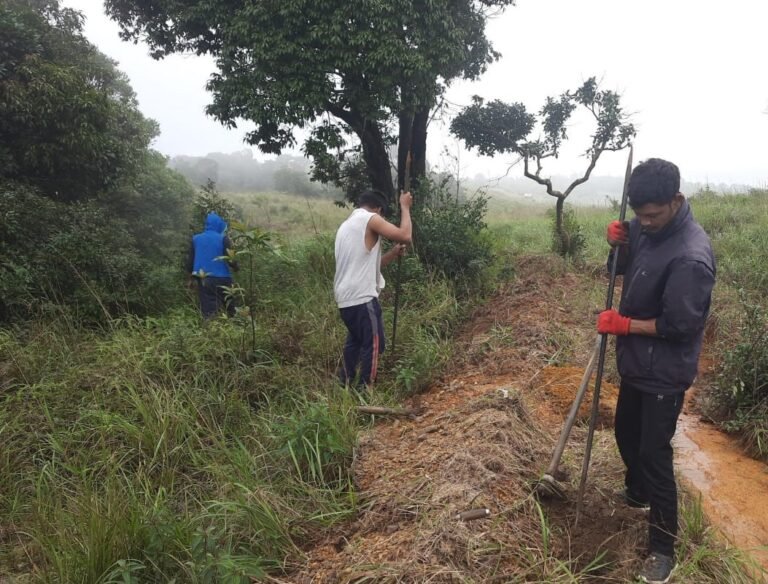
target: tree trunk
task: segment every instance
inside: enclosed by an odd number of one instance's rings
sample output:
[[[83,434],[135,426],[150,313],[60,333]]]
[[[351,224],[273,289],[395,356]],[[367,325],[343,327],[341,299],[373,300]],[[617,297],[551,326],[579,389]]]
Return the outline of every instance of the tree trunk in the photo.
[[[395,196],[389,157],[381,130],[376,122],[365,121],[360,137],[363,149],[363,156],[368,172],[372,187],[382,192],[390,202],[394,202]]]
[[[430,111],[428,107],[417,111],[413,119],[412,140],[412,165],[411,174],[414,187],[418,186],[420,179],[426,175],[426,155],[427,127]]]
[[[363,157],[372,187],[383,192],[390,202],[394,202],[396,198],[396,191],[392,178],[389,154],[381,129],[377,122],[365,120],[357,113],[330,105],[328,110],[348,125],[361,140]],[[427,126],[429,119],[429,108],[423,108],[413,113],[407,110],[400,113],[399,120],[397,174],[397,188],[402,188],[404,184],[406,163],[409,149],[411,153],[411,170],[412,188],[418,184],[418,180],[426,174],[426,150]]]
[[[555,235],[558,249],[556,250],[558,254],[564,257],[567,255],[568,249],[566,238],[566,235],[563,228],[563,217],[565,198],[563,197],[557,197],[556,208],[556,212]]]
[[[411,157],[413,157],[412,149],[413,129],[414,116],[412,112],[402,111],[399,116],[398,151],[398,164],[397,168],[398,178],[397,183],[399,191],[405,188],[405,171],[409,152],[411,152]],[[413,168],[413,159],[411,163]],[[411,171],[411,177],[413,176]]]
[[[426,151],[427,125],[429,118],[429,108],[424,108],[415,113],[407,112],[401,112],[399,119],[398,152],[398,190],[403,188],[405,180],[405,169],[408,153],[411,152],[411,167],[410,171],[411,183],[411,190],[417,187],[420,179],[426,174]]]

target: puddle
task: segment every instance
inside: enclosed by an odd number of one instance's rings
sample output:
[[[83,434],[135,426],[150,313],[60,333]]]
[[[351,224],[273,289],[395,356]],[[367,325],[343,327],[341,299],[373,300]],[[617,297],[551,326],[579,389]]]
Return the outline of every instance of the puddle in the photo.
[[[698,417],[683,413],[680,418],[673,443],[675,447],[675,461],[678,474],[701,495],[703,508],[711,523],[718,527],[733,545],[750,552],[755,559],[768,569],[768,497],[768,465],[747,457],[732,439],[709,424],[702,423]]]

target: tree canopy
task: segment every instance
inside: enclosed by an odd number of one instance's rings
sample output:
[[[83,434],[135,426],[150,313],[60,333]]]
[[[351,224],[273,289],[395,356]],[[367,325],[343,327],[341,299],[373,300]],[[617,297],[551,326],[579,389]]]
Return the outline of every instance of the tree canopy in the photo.
[[[390,195],[394,193],[388,146],[399,142],[398,167],[401,182],[407,150],[412,147],[415,176],[424,172],[426,135],[429,112],[451,81],[458,78],[475,79],[497,56],[483,30],[489,14],[512,4],[515,0],[408,0],[348,2],[341,0],[267,0],[259,2],[232,2],[228,0],[106,0],[107,12],[120,24],[124,39],[146,39],[155,57],[185,51],[214,56],[218,70],[207,85],[214,95],[207,112],[231,128],[244,118],[257,126],[245,139],[267,153],[279,153],[285,148],[298,146],[302,129],[303,148],[314,160],[316,178],[337,183],[343,179],[343,163],[358,151],[366,165],[371,183]]]

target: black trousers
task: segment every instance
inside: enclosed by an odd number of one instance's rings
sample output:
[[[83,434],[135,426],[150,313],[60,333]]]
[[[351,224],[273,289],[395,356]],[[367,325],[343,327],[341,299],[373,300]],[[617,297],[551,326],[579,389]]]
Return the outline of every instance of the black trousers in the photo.
[[[233,281],[231,277],[217,277],[207,276],[204,278],[197,278],[200,309],[204,319],[209,319],[215,316],[221,309],[225,309],[227,316],[234,316],[236,311],[234,299],[229,298],[224,288],[233,286]]]
[[[668,395],[650,393],[638,390],[622,382],[619,393],[615,419],[615,434],[618,447],[626,468],[625,483],[629,495],[638,501],[650,503],[649,526],[649,551],[673,556],[678,522],[677,492],[674,471],[671,441],[684,400],[684,392]]]
[[[352,385],[356,381],[360,388],[372,385],[376,378],[379,354],[384,353],[385,345],[382,312],[378,299],[374,298],[366,303],[340,309],[340,314],[347,328],[348,332],[343,351],[344,363],[339,375],[341,383],[345,385]]]

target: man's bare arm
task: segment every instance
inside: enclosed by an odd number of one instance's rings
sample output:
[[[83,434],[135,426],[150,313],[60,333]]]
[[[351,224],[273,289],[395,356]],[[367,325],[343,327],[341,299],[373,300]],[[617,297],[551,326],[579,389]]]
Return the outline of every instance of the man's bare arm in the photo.
[[[382,255],[381,262],[382,267],[386,266],[398,257],[405,255],[406,249],[406,244],[395,244],[386,254]]]
[[[412,242],[412,225],[410,211],[413,199],[410,193],[403,193],[400,197],[401,218],[399,227],[390,223],[380,216],[376,215],[371,218],[368,223],[368,227],[376,234],[394,242],[406,244]]]
[[[629,334],[634,334],[648,336],[659,336],[656,329],[656,319],[643,320],[631,319]]]

